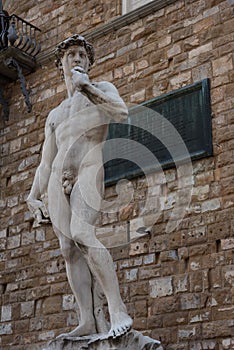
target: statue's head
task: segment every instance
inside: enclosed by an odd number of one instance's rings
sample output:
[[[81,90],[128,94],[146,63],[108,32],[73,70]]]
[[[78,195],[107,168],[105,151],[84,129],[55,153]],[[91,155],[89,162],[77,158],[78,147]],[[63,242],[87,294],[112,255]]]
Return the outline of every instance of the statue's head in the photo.
[[[54,52],[56,57],[56,61],[55,62],[57,67],[61,68],[61,59],[63,58],[64,54],[69,47],[72,46],[83,46],[86,51],[89,61],[89,68],[93,65],[94,61],[94,50],[92,45],[82,36],[78,34],[74,34],[74,35],[66,39],[57,45],[56,48]]]

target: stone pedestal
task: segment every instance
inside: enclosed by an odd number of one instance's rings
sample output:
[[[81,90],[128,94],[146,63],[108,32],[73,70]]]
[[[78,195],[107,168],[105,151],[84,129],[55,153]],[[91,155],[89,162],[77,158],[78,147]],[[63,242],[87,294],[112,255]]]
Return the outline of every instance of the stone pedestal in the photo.
[[[102,334],[98,334],[90,336],[78,337],[70,337],[59,339],[54,340],[49,343],[43,350],[86,350],[84,349],[93,350],[157,350],[164,350],[160,342],[151,338],[147,336],[144,336],[140,333],[134,330],[133,330],[126,334],[116,338],[108,337],[108,335]]]

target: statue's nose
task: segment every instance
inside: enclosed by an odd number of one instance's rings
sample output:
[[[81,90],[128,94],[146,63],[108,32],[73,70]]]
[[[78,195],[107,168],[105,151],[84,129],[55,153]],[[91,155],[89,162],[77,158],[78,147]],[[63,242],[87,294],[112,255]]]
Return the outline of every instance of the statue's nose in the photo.
[[[74,62],[76,63],[80,63],[81,61],[80,60],[80,56],[78,54],[74,56]]]

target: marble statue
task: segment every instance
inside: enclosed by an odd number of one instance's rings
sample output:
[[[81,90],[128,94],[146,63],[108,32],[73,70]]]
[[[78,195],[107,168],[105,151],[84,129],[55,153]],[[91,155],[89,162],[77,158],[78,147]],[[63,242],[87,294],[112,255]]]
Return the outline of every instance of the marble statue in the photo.
[[[116,88],[109,82],[94,82],[89,79],[88,71],[94,62],[94,53],[92,45],[81,36],[77,34],[65,40],[56,47],[57,66],[61,68],[65,81],[68,94],[68,98],[49,113],[45,127],[45,139],[42,152],[40,165],[37,169],[31,190],[27,199],[28,206],[38,224],[51,221],[53,229],[59,240],[62,254],[65,260],[68,280],[79,307],[80,315],[79,325],[69,333],[59,336],[78,337],[107,331],[109,337],[113,338],[121,336],[129,332],[132,325],[132,321],[120,296],[118,281],[111,256],[95,235],[95,225],[100,211],[104,186],[104,175],[102,157],[102,147],[106,137],[110,120],[120,122],[127,118],[128,111]],[[107,300],[110,324],[105,319],[102,307],[102,298],[103,292]]]

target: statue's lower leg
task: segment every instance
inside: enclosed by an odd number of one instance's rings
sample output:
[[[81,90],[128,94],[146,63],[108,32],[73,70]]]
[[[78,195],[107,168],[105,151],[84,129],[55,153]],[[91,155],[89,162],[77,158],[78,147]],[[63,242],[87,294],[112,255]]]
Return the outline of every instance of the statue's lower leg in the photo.
[[[74,249],[70,253],[70,258],[66,260],[66,267],[68,279],[69,283],[79,307],[80,313],[80,320],[79,324],[75,329],[70,332],[59,335],[58,338],[67,337],[76,337],[93,334],[97,333],[96,327],[96,323],[93,311],[93,303],[92,286],[91,275],[88,267],[86,262],[78,248],[74,246]]]

